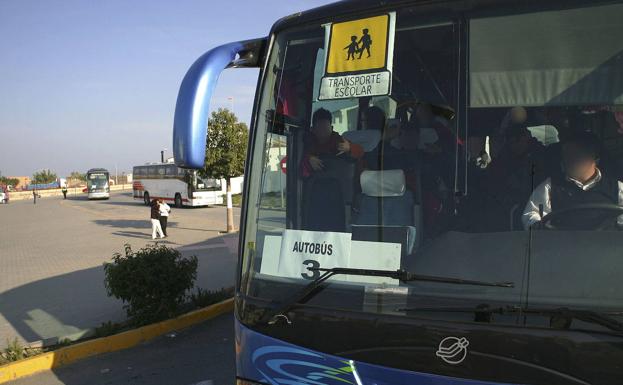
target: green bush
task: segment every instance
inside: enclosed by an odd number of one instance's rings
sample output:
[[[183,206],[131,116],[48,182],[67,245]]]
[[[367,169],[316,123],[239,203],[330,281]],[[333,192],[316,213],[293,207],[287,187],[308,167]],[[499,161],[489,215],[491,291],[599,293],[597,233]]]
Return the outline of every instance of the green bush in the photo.
[[[21,344],[17,338],[15,338],[10,342],[7,338],[7,345],[5,349],[0,350],[0,365],[3,365],[12,362],[16,361],[36,355],[42,352],[42,348],[34,348],[26,347]]]
[[[26,353],[24,347],[20,343],[16,337],[13,341],[7,341],[7,347],[3,350],[2,359],[3,363],[6,362],[12,362],[20,360],[26,357]]]
[[[189,299],[190,303],[192,304],[193,308],[202,308],[225,300],[231,298],[234,294],[234,290],[233,286],[228,288],[222,288],[219,290],[212,291],[199,288],[193,293],[190,294]]]
[[[142,325],[155,322],[175,316],[180,306],[185,302],[187,297],[186,293],[192,288],[196,279],[198,262],[195,255],[185,259],[179,251],[165,246],[149,246],[135,252],[126,243],[124,255],[116,253],[112,256],[112,263],[104,263],[105,277],[105,284],[108,295],[124,301],[124,308],[131,322],[135,325]]]

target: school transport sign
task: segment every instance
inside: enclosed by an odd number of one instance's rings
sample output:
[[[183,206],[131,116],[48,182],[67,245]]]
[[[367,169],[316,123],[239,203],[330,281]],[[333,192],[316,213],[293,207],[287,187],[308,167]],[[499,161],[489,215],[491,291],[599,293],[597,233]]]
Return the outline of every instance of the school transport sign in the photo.
[[[326,55],[324,76],[321,81],[318,99],[325,100],[369,96],[388,95],[391,91],[391,78],[394,43],[395,19],[395,13],[391,12],[383,15],[339,23],[325,24],[325,51]]]

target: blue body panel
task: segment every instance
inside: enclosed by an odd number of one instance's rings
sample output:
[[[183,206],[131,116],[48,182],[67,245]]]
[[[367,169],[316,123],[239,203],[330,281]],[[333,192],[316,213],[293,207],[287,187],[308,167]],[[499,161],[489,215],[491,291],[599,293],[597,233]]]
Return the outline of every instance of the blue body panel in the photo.
[[[396,369],[358,362],[352,362],[347,359],[314,351],[257,333],[246,327],[236,320],[237,368],[237,375],[242,378],[272,385],[341,385],[353,384],[358,385],[502,385],[502,383],[485,382]]]
[[[204,167],[207,130],[207,124],[209,116],[209,103],[220,73],[236,59],[236,55],[244,48],[244,43],[236,42],[217,47],[205,53],[190,67],[181,84],[177,99],[174,119],[173,140],[173,151],[175,162],[178,166],[198,169]]]

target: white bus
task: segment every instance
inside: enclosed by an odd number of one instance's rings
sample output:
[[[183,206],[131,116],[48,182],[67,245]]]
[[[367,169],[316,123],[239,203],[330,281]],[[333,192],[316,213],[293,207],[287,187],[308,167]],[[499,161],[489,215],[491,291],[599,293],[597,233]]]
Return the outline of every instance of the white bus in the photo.
[[[109,199],[110,195],[109,178],[109,174],[108,170],[101,168],[94,168],[87,171],[86,177],[87,181],[87,187],[88,199]],[[61,186],[59,180],[59,187]]]
[[[151,199],[161,199],[173,203],[176,207],[189,206],[204,206],[223,203],[223,188],[219,180],[211,179],[204,179],[197,175],[197,171],[180,168],[172,163],[158,163],[133,167],[133,198],[142,200],[147,206]]]

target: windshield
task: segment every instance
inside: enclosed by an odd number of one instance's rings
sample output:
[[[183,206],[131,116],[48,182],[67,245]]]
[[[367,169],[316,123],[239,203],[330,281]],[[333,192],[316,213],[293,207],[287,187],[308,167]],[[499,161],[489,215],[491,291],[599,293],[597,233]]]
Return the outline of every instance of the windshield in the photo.
[[[197,171],[189,172],[189,176],[191,183],[192,188],[196,191],[221,191],[221,182],[217,179],[209,178],[205,178],[198,175]]]
[[[88,174],[87,178],[87,182],[89,189],[97,189],[106,188],[108,185],[108,175],[104,173],[95,173],[91,174]]]
[[[388,35],[345,23],[325,24],[282,33],[274,39],[259,106],[248,193],[242,290],[255,297],[284,300],[293,289],[319,277],[316,268],[340,267],[385,270],[403,269],[418,274],[491,282],[515,282],[514,288],[467,286],[427,282],[401,282],[393,278],[339,275],[328,279],[331,285],[308,302],[315,305],[408,316],[408,309],[419,306],[482,305],[565,307],[617,312],[623,308],[623,264],[620,259],[623,192],[623,70],[620,64],[623,53],[622,4],[580,9],[470,19],[469,23],[469,72],[466,80],[461,62],[462,29],[448,20],[419,22],[409,11],[381,15]],[[386,61],[375,67],[375,50],[387,53]],[[354,75],[360,68],[368,69],[363,76]],[[337,56],[343,68],[332,64]]]

